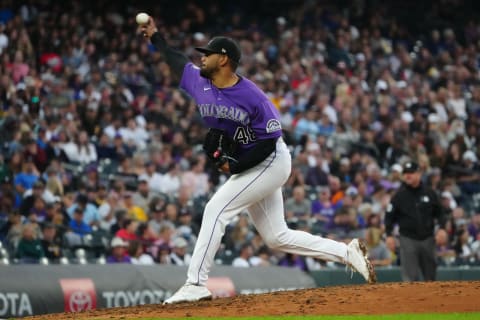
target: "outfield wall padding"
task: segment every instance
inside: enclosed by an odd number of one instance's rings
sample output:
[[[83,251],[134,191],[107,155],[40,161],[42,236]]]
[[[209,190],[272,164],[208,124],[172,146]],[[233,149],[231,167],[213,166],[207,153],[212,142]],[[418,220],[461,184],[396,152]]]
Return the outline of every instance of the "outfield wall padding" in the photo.
[[[19,265],[0,266],[0,318],[17,317],[63,312],[75,312],[92,309],[160,303],[167,298],[186,281],[186,268],[168,265],[140,266],[125,264],[108,264],[106,265]],[[225,297],[240,294],[256,293],[316,287],[313,278],[299,270],[280,267],[237,268],[225,266],[214,266],[207,285],[215,297]]]
[[[359,284],[366,283],[358,273],[351,273],[347,268],[333,268],[331,269],[325,269],[311,272],[310,274],[314,279],[318,287],[323,287],[327,286],[353,284]],[[480,267],[476,266],[472,267],[439,267],[437,270],[437,281],[456,280],[480,280]],[[400,267],[376,267],[377,280],[379,283],[388,282],[396,282],[401,281]]]

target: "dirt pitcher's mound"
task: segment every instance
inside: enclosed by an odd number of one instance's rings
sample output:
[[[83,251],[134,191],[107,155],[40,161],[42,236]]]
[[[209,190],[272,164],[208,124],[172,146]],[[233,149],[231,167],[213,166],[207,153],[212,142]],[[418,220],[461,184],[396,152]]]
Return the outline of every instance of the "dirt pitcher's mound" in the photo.
[[[458,312],[479,312],[480,281],[458,281],[454,282],[404,283],[388,283],[373,285],[358,285],[330,287],[280,292],[256,295],[242,295],[231,298],[224,298],[207,301],[164,306],[160,305],[150,305],[122,308],[103,309],[73,314],[56,314],[41,316],[42,319],[124,319],[146,317],[163,317],[168,318],[203,317],[271,315],[328,315],[381,314],[406,313],[422,313],[433,312],[437,313]]]

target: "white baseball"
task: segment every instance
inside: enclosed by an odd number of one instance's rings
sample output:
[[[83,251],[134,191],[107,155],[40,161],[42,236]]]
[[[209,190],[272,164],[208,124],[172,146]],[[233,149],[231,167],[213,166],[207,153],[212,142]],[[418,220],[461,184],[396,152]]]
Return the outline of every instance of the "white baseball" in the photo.
[[[136,15],[136,20],[137,24],[141,25],[146,24],[148,23],[149,19],[149,15],[145,13],[141,12]]]

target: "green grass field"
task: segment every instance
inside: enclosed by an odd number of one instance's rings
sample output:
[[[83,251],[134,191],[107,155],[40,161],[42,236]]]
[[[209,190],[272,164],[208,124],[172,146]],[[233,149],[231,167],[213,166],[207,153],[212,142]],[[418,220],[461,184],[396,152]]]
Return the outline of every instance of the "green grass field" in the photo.
[[[221,320],[273,320],[279,319],[284,320],[298,319],[307,320],[429,320],[433,319],[438,320],[476,320],[480,319],[480,313],[451,313],[449,314],[403,314],[395,315],[355,316],[285,316],[281,317],[277,316],[261,317],[224,317],[206,318],[190,317],[187,319],[196,320],[210,320],[214,319]],[[173,319],[171,318],[140,318],[143,320],[160,320]]]

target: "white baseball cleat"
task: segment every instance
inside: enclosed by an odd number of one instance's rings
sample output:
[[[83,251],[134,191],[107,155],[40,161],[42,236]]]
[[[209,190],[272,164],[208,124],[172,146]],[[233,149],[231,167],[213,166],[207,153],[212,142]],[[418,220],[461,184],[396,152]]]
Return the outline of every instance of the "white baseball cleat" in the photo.
[[[164,301],[163,304],[171,304],[183,302],[191,302],[203,300],[211,300],[212,296],[211,292],[204,286],[199,286],[191,284],[185,284],[173,295],[169,298]]]
[[[367,282],[371,284],[376,283],[376,275],[373,266],[368,259],[367,250],[364,244],[357,239],[353,239],[348,245],[347,250],[347,263],[353,270],[358,272],[364,277]]]

